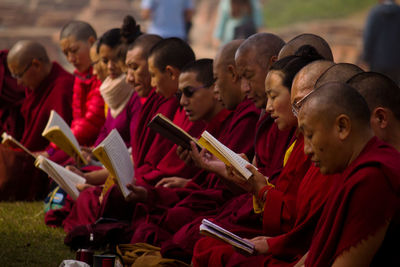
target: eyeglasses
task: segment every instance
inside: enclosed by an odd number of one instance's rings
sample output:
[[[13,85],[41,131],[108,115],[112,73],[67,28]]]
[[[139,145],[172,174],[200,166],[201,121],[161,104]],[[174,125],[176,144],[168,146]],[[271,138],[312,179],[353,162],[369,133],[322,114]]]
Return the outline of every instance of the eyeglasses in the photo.
[[[201,89],[208,88],[215,84],[216,79],[214,78],[211,83],[211,84],[203,86],[195,87],[189,86],[185,87],[181,90],[179,90],[176,94],[178,98],[179,100],[182,94],[186,96],[185,97],[191,98],[195,92]]]
[[[299,117],[298,116],[299,111],[302,106],[302,105],[307,98],[315,91],[313,90],[312,90],[308,93],[302,98],[296,102],[292,104],[292,111],[295,116],[295,117]]]
[[[11,73],[11,76],[15,79],[22,79],[22,78],[24,75],[32,65],[33,62],[32,61],[25,67],[24,71],[19,74],[15,74]]]

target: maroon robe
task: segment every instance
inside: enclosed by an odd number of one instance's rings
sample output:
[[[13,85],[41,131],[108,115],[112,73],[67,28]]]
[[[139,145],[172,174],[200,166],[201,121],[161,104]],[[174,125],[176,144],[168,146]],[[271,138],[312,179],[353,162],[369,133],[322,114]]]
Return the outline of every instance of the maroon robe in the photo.
[[[26,90],[26,98],[22,106],[21,111],[25,121],[24,132],[20,142],[32,151],[43,151],[49,143],[41,134],[44,129],[49,117],[51,110],[55,110],[67,123],[71,123],[72,113],[71,107],[72,97],[72,89],[74,77],[63,69],[58,63],[53,63],[50,73],[34,91]],[[44,174],[34,167],[33,158],[24,152],[15,151],[0,145],[0,200],[30,200],[44,197],[47,190],[48,180]]]
[[[372,262],[371,266],[400,266],[400,261],[398,256],[399,248],[398,242],[400,235],[399,231],[400,225],[399,219],[400,205],[400,153],[390,146],[374,137],[366,145],[359,155],[342,173],[341,177],[337,179],[333,185],[332,192],[329,196],[320,220],[305,264],[314,267],[332,265],[335,259],[350,248],[355,247],[362,241],[375,234],[377,230],[383,227],[390,218],[391,222],[382,245]]]
[[[310,167],[310,161],[303,151],[303,136],[298,137],[288,160],[280,175],[277,180],[276,187],[268,191],[264,205],[263,220],[263,235],[271,236],[275,236],[288,231],[292,228],[296,217],[296,199],[300,183]],[[207,263],[211,266],[224,266],[230,258],[235,252],[231,246],[222,243],[211,238],[203,238],[197,242],[196,246],[193,253],[193,261],[196,266],[203,266]],[[241,226],[239,229],[228,229],[237,233],[241,230]],[[216,223],[226,228],[224,224],[216,221]]]
[[[284,131],[279,131],[276,125],[268,114],[264,114],[257,124],[255,143],[255,147],[257,163],[262,167],[257,166],[260,172],[269,177],[279,175],[282,169],[284,154],[293,136],[295,129]],[[209,214],[207,218],[212,218],[222,226],[239,235],[250,238],[262,234],[262,220],[259,214],[255,214],[253,210],[253,201],[252,194],[243,194],[230,200],[217,212],[213,215]],[[177,247],[187,255],[191,255],[195,244],[202,236],[198,230],[203,217],[198,218],[184,226],[175,233],[171,241],[170,247],[174,247],[175,252]],[[161,251],[167,256],[174,257],[166,248]],[[280,164],[278,162],[279,158]]]
[[[165,153],[173,146],[172,142],[163,138],[146,126],[157,113],[161,113],[166,116],[172,119],[179,105],[176,98],[172,97],[168,100],[161,96],[155,93],[154,88],[140,111],[138,123],[136,126],[136,130],[131,140],[132,146],[132,154],[135,164],[135,174],[140,172],[139,168],[143,170],[150,168],[158,163],[157,159],[160,160]],[[129,208],[129,204],[124,201],[121,193],[117,188],[110,190],[104,197],[102,205],[98,202],[102,189],[101,187],[92,187],[81,192],[71,211],[62,223],[65,231],[69,232],[75,227],[81,225],[92,224],[101,216],[108,216],[107,213],[112,212],[114,217],[122,219],[127,219],[131,216],[124,211]],[[159,152],[157,156],[156,145],[158,144]]]
[[[22,137],[23,132],[24,128],[24,121],[20,109],[23,101],[25,97],[25,91],[24,87],[18,85],[17,80],[12,77],[7,65],[7,58],[8,50],[1,50],[0,53],[0,132],[6,132],[11,135],[18,140]]]

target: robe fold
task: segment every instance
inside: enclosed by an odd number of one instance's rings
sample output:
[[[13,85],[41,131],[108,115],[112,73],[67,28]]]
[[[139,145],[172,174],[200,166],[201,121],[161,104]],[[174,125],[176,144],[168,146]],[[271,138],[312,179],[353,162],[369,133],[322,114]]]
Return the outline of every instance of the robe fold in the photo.
[[[373,259],[371,266],[400,266],[398,254],[399,227],[400,195],[400,154],[391,146],[373,137],[354,161],[341,173],[341,177],[333,184],[332,192],[329,196],[317,227],[306,262],[306,266],[330,266],[338,256],[374,234],[390,220],[390,224],[380,249]]]
[[[26,89],[26,97],[22,105],[21,110],[25,123],[23,135],[20,142],[31,151],[43,151],[49,143],[41,134],[47,123],[51,110],[55,110],[67,123],[71,123],[72,115],[71,105],[72,99],[72,89],[74,77],[63,69],[58,63],[53,63],[51,70],[49,74],[34,91]],[[27,200],[40,199],[44,197],[48,189],[48,178],[34,166],[33,159],[29,159],[19,151],[14,151],[1,145],[3,151],[0,155],[0,200]],[[31,191],[25,196],[18,193],[20,189],[24,193],[27,187]]]
[[[24,87],[18,85],[17,80],[12,77],[7,65],[7,60],[8,50],[1,50],[0,53],[0,132],[6,132],[11,135],[18,140],[22,137],[23,132],[24,128],[24,120],[22,115],[20,109],[25,97],[25,91]]]

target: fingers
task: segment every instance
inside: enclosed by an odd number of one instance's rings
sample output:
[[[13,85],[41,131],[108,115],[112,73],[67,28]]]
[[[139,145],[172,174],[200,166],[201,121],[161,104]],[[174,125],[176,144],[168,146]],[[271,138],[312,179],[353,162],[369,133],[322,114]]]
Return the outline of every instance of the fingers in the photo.
[[[160,180],[155,186],[156,187],[166,186],[164,185],[168,183],[168,178],[164,178]]]

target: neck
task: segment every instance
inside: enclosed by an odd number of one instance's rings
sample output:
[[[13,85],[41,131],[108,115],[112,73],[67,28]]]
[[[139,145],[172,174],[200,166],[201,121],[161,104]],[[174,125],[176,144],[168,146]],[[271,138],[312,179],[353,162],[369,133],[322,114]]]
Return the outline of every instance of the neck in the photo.
[[[204,121],[208,123],[209,122],[216,116],[219,115],[217,114],[223,110],[223,107],[221,103],[219,102],[217,102],[214,108],[209,114],[209,115],[202,119],[204,120]]]
[[[363,129],[358,132],[354,134],[352,140],[348,140],[354,145],[348,147],[352,147],[352,153],[351,153],[346,167],[350,165],[355,159],[357,159],[360,154],[366,145],[373,136],[374,136],[372,130],[370,128],[364,129]]]
[[[393,146],[394,148],[400,152],[400,125],[395,125],[397,126],[393,128],[388,132],[386,137],[384,141],[389,144]]]

